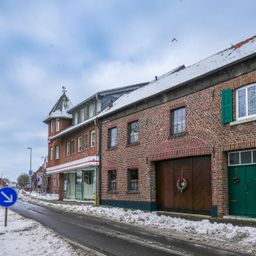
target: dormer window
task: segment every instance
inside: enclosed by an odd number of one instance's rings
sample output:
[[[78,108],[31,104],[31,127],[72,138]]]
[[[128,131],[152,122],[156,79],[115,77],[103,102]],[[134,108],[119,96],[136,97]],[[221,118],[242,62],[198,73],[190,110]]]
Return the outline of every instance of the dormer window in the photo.
[[[256,116],[256,84],[254,84],[238,89],[236,93],[236,107],[237,119],[239,120],[248,118]]]
[[[74,125],[77,125],[78,123],[78,112],[75,112],[74,117]]]
[[[82,108],[79,113],[79,122],[83,122],[85,119],[85,110],[86,109]]]
[[[56,119],[56,132],[60,131],[60,119]]]
[[[94,103],[91,103],[89,106],[89,118],[93,117],[95,114],[95,107]]]

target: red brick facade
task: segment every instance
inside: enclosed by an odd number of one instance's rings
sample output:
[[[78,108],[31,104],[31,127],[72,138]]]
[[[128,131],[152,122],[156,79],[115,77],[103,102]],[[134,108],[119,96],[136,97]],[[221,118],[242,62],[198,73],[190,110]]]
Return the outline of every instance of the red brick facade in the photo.
[[[193,156],[211,155],[212,206],[217,206],[219,216],[228,214],[227,158],[227,151],[241,149],[256,148],[256,130],[255,121],[234,125],[223,125],[221,119],[221,90],[228,88],[233,88],[233,120],[236,120],[236,89],[249,84],[256,82],[256,71],[229,80],[212,86],[206,89],[189,94],[180,98],[121,117],[105,118],[102,122],[102,163],[101,174],[102,178],[101,200],[119,200],[143,202],[155,202],[156,198],[155,181],[155,161]],[[184,135],[175,137],[170,134],[170,111],[183,106],[186,107],[186,131]],[[127,190],[127,168],[138,168],[139,172],[139,193],[129,193]],[[139,144],[131,146],[127,144],[127,123],[133,120],[139,120]],[[108,192],[108,170],[117,170],[117,191],[114,193]],[[117,149],[108,149],[108,129],[112,127],[117,127]]]

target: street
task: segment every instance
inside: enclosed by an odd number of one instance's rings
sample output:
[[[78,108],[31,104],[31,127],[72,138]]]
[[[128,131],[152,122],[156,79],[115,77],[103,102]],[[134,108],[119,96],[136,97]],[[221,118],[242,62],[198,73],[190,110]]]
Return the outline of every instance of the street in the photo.
[[[145,228],[138,227],[89,216],[83,216],[75,214],[66,213],[19,200],[11,209],[24,217],[33,219],[50,228],[62,236],[83,246],[85,246],[103,254],[108,255],[120,255],[124,256],[137,255],[205,255],[209,256],[220,255],[242,255],[231,252],[201,245],[191,242],[181,240],[159,235],[149,231]]]

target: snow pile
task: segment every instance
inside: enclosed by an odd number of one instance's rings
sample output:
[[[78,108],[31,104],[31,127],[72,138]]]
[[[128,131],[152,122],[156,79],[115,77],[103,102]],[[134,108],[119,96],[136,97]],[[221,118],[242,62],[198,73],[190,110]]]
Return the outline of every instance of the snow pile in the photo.
[[[162,215],[160,216],[153,212],[144,212],[140,210],[128,210],[120,208],[100,207],[96,207],[89,205],[77,205],[57,204],[49,203],[51,202],[36,201],[38,204],[65,211],[104,218],[124,223],[138,225],[167,231],[170,234],[174,234],[178,233],[185,236],[193,235],[210,240],[228,243],[239,246],[241,248],[247,248],[248,253],[252,251],[256,245],[256,228],[235,226],[231,224],[216,223],[212,223],[208,220],[196,221],[187,220],[180,218],[171,217]],[[28,198],[28,202],[32,200]],[[33,198],[32,201],[36,202]]]
[[[50,201],[53,200],[57,200],[59,199],[59,195],[57,194],[48,194],[50,193],[44,194],[33,191],[31,192],[31,196],[37,198],[46,200]]]
[[[73,256],[77,255],[75,251],[71,246],[52,231],[48,230],[38,223],[34,221],[26,219],[8,209],[8,223],[7,227],[4,227],[4,208],[0,207],[0,246],[1,250],[0,254],[7,256],[22,255],[31,256],[42,255],[46,256],[50,255],[61,256]]]

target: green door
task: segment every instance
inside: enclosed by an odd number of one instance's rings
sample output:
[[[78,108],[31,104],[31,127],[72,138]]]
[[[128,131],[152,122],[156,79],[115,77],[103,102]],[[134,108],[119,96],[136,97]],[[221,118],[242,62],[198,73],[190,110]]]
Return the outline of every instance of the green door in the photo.
[[[229,167],[228,174],[229,196],[229,213],[233,215],[252,216],[256,216],[256,201],[255,197],[256,193],[256,165],[248,165],[246,166],[241,166]]]

